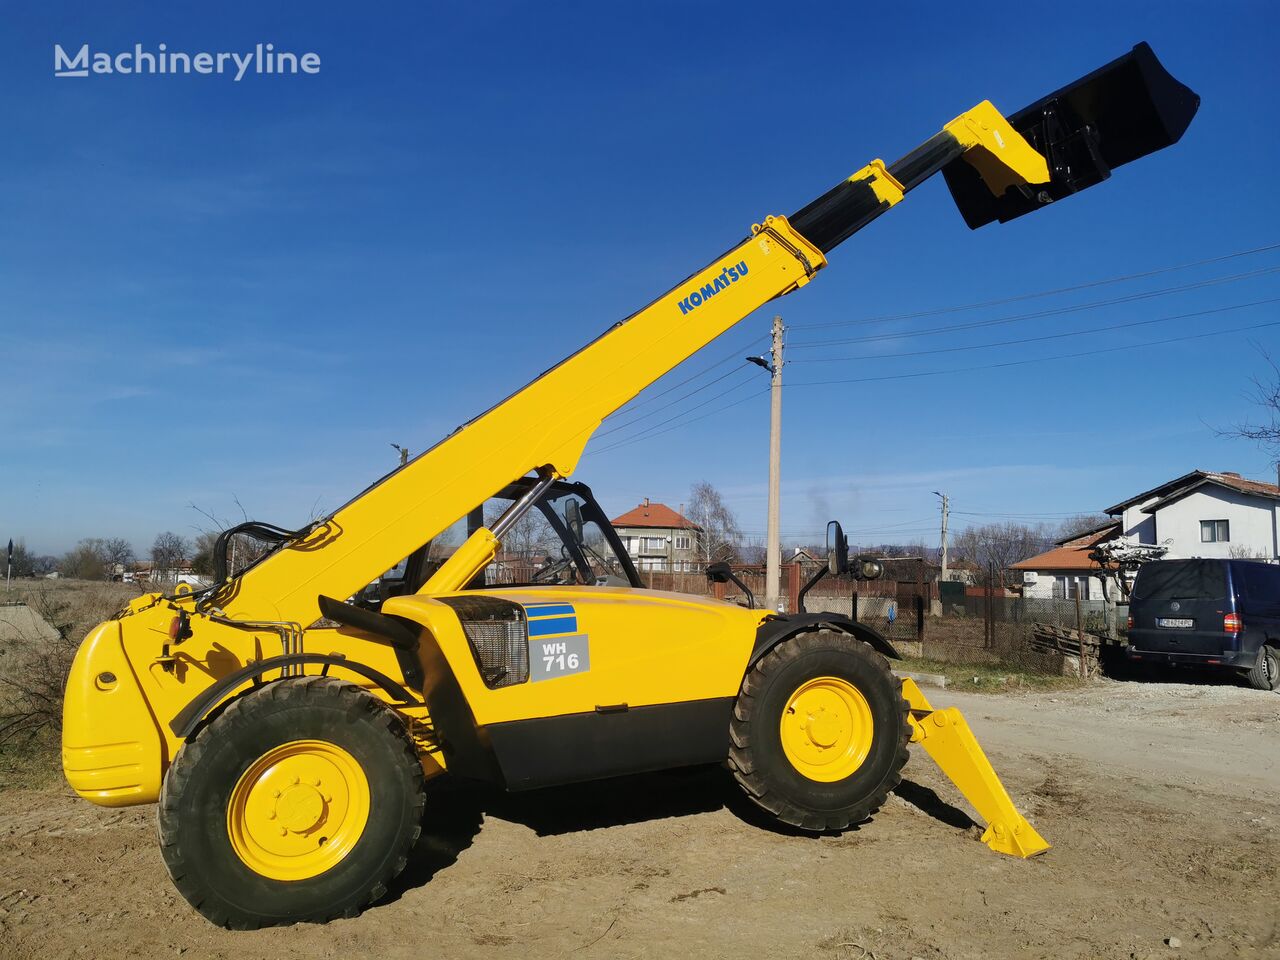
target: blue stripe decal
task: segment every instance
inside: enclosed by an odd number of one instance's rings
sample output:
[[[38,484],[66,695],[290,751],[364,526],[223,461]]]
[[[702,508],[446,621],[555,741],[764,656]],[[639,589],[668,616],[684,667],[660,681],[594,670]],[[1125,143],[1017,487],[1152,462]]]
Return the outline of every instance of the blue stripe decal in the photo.
[[[538,637],[550,635],[577,633],[577,622],[575,616],[543,619],[532,619],[528,621],[529,637]]]
[[[551,616],[574,615],[575,610],[572,604],[552,603],[534,604],[524,606],[529,618]]]

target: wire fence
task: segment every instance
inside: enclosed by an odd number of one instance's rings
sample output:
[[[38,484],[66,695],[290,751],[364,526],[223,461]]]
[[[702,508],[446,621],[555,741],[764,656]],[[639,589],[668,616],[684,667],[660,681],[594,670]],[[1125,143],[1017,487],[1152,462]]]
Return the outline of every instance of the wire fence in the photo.
[[[810,612],[829,612],[847,616],[874,629],[893,642],[904,655],[947,663],[1001,665],[1017,671],[1086,676],[1096,674],[1103,648],[1124,623],[1127,611],[1123,606],[1109,609],[1102,600],[1024,598],[998,571],[965,572],[971,582],[946,582],[940,598],[936,574],[922,562],[906,559],[885,564],[896,579],[856,581],[848,577],[823,577],[804,595],[804,608]],[[640,572],[647,587],[745,602],[746,596],[737,585],[708,583],[701,567],[675,571],[647,570]],[[782,564],[779,612],[797,611],[802,588],[823,565],[816,562]],[[765,572],[762,565],[734,565],[734,574],[751,591],[758,607],[765,596]]]

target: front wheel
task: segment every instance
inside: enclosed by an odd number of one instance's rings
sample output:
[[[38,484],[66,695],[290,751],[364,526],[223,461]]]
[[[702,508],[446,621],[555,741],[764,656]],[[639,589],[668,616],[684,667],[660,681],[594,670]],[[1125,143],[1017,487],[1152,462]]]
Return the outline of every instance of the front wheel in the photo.
[[[195,909],[217,925],[238,929],[356,915],[386,890],[386,884],[404,868],[409,850],[419,835],[424,799],[422,768],[402,722],[384,703],[354,685],[334,678],[308,677],[272,682],[234,701],[180,750],[166,776],[160,800],[159,822],[162,853],[175,886]]]
[[[1255,689],[1268,691],[1280,689],[1280,654],[1274,646],[1263,646],[1259,652],[1258,660],[1254,667],[1248,672],[1247,677],[1250,686]]]
[[[839,830],[870,817],[900,781],[900,772],[907,759],[909,738],[908,705],[884,658],[865,643],[847,635],[824,631],[793,637],[777,645],[749,671],[742,684],[731,722],[730,766],[739,784],[755,803],[785,823],[811,831]]]

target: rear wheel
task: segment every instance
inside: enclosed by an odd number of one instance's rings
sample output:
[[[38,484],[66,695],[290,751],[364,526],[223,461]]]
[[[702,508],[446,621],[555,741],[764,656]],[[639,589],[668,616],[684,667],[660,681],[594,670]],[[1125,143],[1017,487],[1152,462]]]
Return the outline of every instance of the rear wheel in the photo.
[[[739,694],[731,723],[730,768],[750,799],[785,823],[811,831],[838,830],[866,819],[881,805],[900,780],[910,734],[907,705],[885,659],[865,643],[846,635],[827,631],[796,636],[777,645],[748,672]]]
[[[422,769],[401,720],[379,700],[352,684],[331,678],[311,677],[275,681],[234,701],[183,748],[167,773],[160,800],[159,823],[163,856],[175,885],[192,906],[215,924],[238,929],[354,915],[385,892],[386,884],[402,870],[419,832],[424,799]]]
[[[1248,682],[1252,688],[1260,690],[1275,690],[1280,689],[1280,654],[1274,646],[1265,646],[1260,650],[1257,663],[1247,674]]]

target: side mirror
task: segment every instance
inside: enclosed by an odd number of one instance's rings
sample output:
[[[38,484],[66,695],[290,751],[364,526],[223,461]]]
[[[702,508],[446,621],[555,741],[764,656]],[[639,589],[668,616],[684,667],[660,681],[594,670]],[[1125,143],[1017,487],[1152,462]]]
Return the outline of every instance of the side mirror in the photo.
[[[579,502],[575,499],[569,498],[565,505],[565,518],[567,526],[575,543],[581,545],[584,541],[584,525]]]
[[[856,558],[854,569],[855,578],[859,580],[872,580],[881,578],[884,573],[884,566],[880,559],[868,555],[862,555]]]
[[[838,576],[848,571],[848,544],[839,522],[833,520],[827,524],[827,541],[826,545],[828,570],[831,575]]]
[[[747,602],[747,607],[752,610],[756,607],[753,593],[742,580],[733,574],[731,565],[727,562],[721,561],[707,565],[706,574],[708,582],[719,583],[732,583],[742,590]]]
[[[728,563],[723,561],[713,563],[707,566],[705,574],[708,581],[715,583],[726,583],[730,582],[731,574],[731,568]]]

